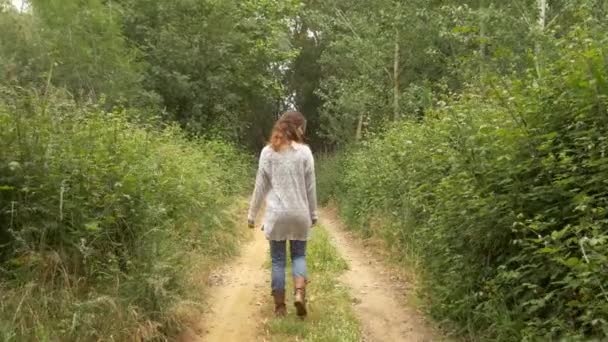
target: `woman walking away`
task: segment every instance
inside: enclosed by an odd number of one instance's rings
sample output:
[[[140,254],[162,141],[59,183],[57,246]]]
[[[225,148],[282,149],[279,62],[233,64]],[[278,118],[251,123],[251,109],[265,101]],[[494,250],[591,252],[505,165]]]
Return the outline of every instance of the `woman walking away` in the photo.
[[[286,245],[289,240],[292,263],[292,271],[294,282],[294,303],[298,317],[306,317],[306,284],[307,280],[306,259],[306,247],[310,229],[317,222],[314,160],[310,148],[304,144],[304,136],[306,121],[300,112],[285,112],[274,125],[269,144],[261,152],[254,193],[250,205],[248,220],[249,227],[254,228],[254,221],[263,201],[266,199],[266,209],[262,227],[269,242],[272,264],[271,284],[275,305],[275,315],[280,316],[286,315],[285,296]]]

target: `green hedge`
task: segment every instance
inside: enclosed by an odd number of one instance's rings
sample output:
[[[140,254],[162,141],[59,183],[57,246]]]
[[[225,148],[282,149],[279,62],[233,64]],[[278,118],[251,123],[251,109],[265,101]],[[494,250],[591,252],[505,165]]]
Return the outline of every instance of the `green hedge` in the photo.
[[[334,182],[333,196],[337,199],[343,215],[354,229],[383,236],[400,254],[420,263],[423,279],[423,289],[430,313],[438,319],[451,321],[473,340],[528,341],[559,339],[569,340],[608,339],[608,64],[606,43],[597,37],[591,38],[582,30],[576,30],[561,43],[561,58],[546,65],[541,81],[533,74],[524,79],[495,79],[489,81],[483,91],[472,90],[429,113],[423,123],[403,123],[345,155],[331,170],[320,174],[322,184]]]
[[[124,340],[131,336],[139,336],[146,339],[161,338],[175,329],[177,322],[172,322],[170,311],[185,294],[183,277],[188,266],[187,255],[193,251],[216,257],[232,253],[236,246],[236,238],[221,238],[221,234],[237,235],[227,209],[242,191],[250,169],[248,160],[227,143],[189,140],[174,126],[161,129],[132,124],[127,118],[133,116],[121,111],[108,113],[93,105],[76,105],[57,90],[43,96],[32,91],[2,88],[0,98],[0,289],[2,296],[0,308],[0,329],[3,340]]]

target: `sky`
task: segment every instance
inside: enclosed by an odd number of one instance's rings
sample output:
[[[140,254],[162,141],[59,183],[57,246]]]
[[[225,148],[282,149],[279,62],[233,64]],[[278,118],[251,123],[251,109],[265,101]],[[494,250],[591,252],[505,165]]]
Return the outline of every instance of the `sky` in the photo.
[[[23,1],[24,0],[11,0],[11,1],[15,7],[20,9],[22,5]]]

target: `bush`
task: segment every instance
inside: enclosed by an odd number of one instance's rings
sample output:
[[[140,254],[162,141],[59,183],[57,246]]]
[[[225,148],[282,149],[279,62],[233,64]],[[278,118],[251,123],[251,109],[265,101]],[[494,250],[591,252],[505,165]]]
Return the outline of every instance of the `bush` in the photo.
[[[124,340],[131,336],[147,339],[164,338],[176,329],[178,323],[171,314],[176,305],[185,295],[183,277],[188,266],[186,257],[192,250],[215,257],[233,253],[234,243],[222,243],[221,234],[236,234],[226,209],[242,190],[249,168],[246,158],[224,142],[190,141],[174,126],[159,129],[131,124],[125,112],[106,113],[95,105],[77,106],[57,90],[41,97],[30,91],[2,88],[0,107],[0,225],[0,275],[2,290],[0,325],[4,340]]]
[[[316,161],[317,187],[317,200],[320,205],[327,205],[329,201],[337,195],[337,191],[339,191],[339,184],[336,180],[340,178],[340,174],[343,170],[343,164],[345,153],[331,155],[329,154],[322,154],[315,156]]]
[[[424,277],[424,293],[429,310],[437,319],[454,322],[473,339],[511,341],[607,339],[608,335],[608,225],[608,114],[607,48],[599,39],[591,39],[584,30],[576,29],[560,43],[561,58],[546,66],[545,77],[539,82],[534,75],[524,79],[494,79],[484,92],[471,89],[462,96],[429,113],[422,123],[402,123],[349,153],[341,169],[332,171],[333,179],[320,180],[322,184],[335,182],[339,190],[333,191],[344,216],[353,227],[367,234],[379,234],[404,254],[418,258]],[[378,230],[371,222],[379,217],[387,224]]]

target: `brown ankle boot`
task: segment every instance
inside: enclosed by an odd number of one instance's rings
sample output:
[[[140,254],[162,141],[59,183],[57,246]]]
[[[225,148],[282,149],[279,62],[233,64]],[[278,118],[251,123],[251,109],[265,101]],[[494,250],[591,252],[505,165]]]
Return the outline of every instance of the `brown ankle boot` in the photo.
[[[296,308],[297,315],[304,318],[307,314],[306,305],[306,279],[303,277],[295,277],[294,280],[295,293],[294,300],[294,304]]]
[[[275,315],[278,317],[282,317],[286,315],[285,293],[284,289],[283,291],[273,291],[272,294],[274,299],[275,307]]]

